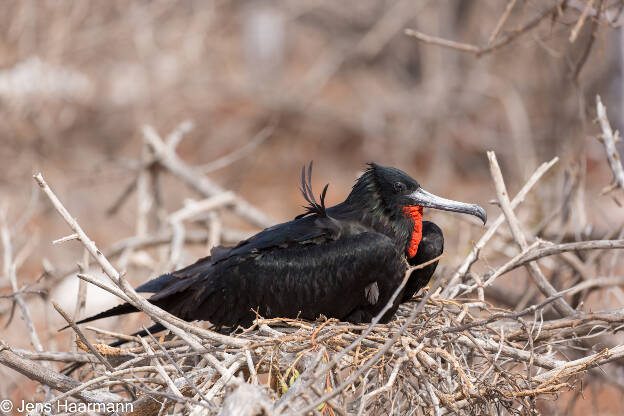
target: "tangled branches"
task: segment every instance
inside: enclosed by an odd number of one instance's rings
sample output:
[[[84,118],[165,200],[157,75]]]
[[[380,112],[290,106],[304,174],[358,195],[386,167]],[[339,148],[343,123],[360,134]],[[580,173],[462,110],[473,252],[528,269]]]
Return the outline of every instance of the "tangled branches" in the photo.
[[[53,405],[69,399],[85,403],[123,403],[127,414],[163,414],[168,412],[193,415],[230,414],[298,415],[303,414],[343,415],[388,414],[539,414],[539,401],[581,387],[581,381],[597,367],[605,370],[610,363],[617,366],[624,356],[624,345],[617,344],[614,334],[624,327],[624,308],[596,312],[581,307],[589,292],[623,285],[619,277],[593,277],[590,272],[598,256],[588,257],[581,254],[624,248],[624,240],[608,238],[564,243],[546,241],[527,231],[514,212],[557,159],[540,166],[515,197],[510,200],[494,153],[489,154],[498,203],[504,213],[490,226],[454,274],[439,276],[424,296],[401,305],[394,319],[387,324],[356,325],[323,318],[314,323],[295,319],[265,319],[259,315],[253,325],[227,336],[176,318],[139,297],[109,258],[150,245],[168,246],[167,265],[175,268],[184,245],[198,241],[210,246],[234,239],[241,234],[223,227],[216,210],[228,210],[251,224],[264,226],[269,218],[232,192],[226,192],[179,159],[175,153],[176,134],[164,141],[150,127],[144,129],[145,149],[134,189],[139,194],[137,235],[115,245],[103,254],[39,174],[34,178],[73,232],[56,242],[80,241],[91,258],[83,260],[78,278],[98,286],[128,302],[168,329],[162,336],[130,336],[87,326],[100,339],[93,341],[58,304],[53,305],[75,331],[79,352],[46,351],[40,342],[15,277],[10,235],[5,222],[2,234],[7,272],[13,284],[15,298],[36,350],[15,349],[2,340],[0,362],[47,387],[45,403]],[[155,169],[171,173],[205,198],[169,215],[156,238],[148,233],[147,218],[155,207],[140,198],[152,198],[144,176],[154,174]],[[491,300],[488,291],[508,273],[525,266],[535,289],[523,301],[503,307]],[[470,270],[486,252],[511,252],[499,265],[480,272]],[[574,278],[558,289],[545,269],[568,268]],[[208,222],[208,237],[186,232],[187,222],[199,217]],[[74,369],[82,365],[74,379],[55,370],[55,363],[69,364]],[[89,274],[89,262],[98,264],[110,281],[105,283]],[[111,338],[129,341],[123,349],[106,345]],[[597,101],[603,130],[608,123],[603,105]],[[85,299],[82,291],[77,300],[77,315]],[[608,140],[615,136],[610,130],[602,135]],[[550,267],[536,264],[548,259]],[[511,232],[499,229],[506,222]]]
[[[517,313],[509,313],[482,302],[466,299],[459,301],[430,298],[410,325],[403,326],[417,302],[402,304],[393,323],[374,326],[363,339],[358,337],[368,326],[336,322],[331,320],[313,323],[296,320],[259,318],[252,327],[233,337],[225,337],[220,342],[200,336],[201,349],[176,336],[133,340],[139,345],[133,348],[113,348],[101,343],[90,346],[106,359],[106,366],[94,358],[85,344],[79,344],[84,352],[40,354],[6,348],[0,355],[3,363],[9,353],[27,359],[90,363],[92,368],[84,372],[85,382],[68,389],[52,385],[65,392],[50,401],[59,401],[71,396],[87,400],[102,400],[103,391],[113,391],[121,385],[139,393],[133,404],[134,413],[177,406],[192,413],[216,414],[223,403],[224,387],[230,385],[236,389],[260,385],[269,386],[274,403],[269,414],[301,414],[301,407],[313,407],[329,414],[426,414],[431,410],[436,414],[491,414],[500,409],[519,414],[535,413],[535,399],[578,387],[579,382],[589,369],[624,356],[624,346],[606,349],[574,361],[559,358],[556,351],[562,346],[616,331],[624,326],[624,310],[579,315],[575,318],[547,321],[542,319],[543,310],[553,299]],[[261,405],[262,401],[249,402],[253,396],[244,396],[236,407]],[[339,385],[363,369],[362,376],[338,390]],[[299,387],[315,379],[308,390],[302,391]],[[331,399],[323,399],[327,393],[335,393]],[[117,401],[123,398],[107,392]],[[386,343],[395,337],[398,342]]]

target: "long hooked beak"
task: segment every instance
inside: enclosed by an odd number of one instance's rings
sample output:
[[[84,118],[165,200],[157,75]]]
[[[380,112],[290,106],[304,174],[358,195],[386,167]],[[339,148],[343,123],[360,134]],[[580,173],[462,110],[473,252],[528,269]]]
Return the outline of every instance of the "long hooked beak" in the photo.
[[[426,191],[420,188],[408,196],[414,201],[416,205],[424,207],[462,213],[473,215],[481,219],[485,226],[487,219],[486,211],[480,205],[474,204],[470,204],[447,199],[440,197]]]

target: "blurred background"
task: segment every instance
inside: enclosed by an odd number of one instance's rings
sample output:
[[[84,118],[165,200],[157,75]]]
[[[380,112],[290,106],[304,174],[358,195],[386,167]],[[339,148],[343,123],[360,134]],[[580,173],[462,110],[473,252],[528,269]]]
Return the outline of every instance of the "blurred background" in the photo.
[[[540,163],[559,155],[560,162],[548,176],[549,186],[537,188],[522,219],[536,228],[565,195],[571,183],[581,183],[564,229],[541,224],[543,238],[564,240],[576,234],[600,236],[622,225],[622,211],[615,196],[601,196],[601,189],[612,181],[603,147],[597,139],[595,96],[600,93],[615,130],[624,121],[624,34],[620,26],[621,1],[598,1],[594,7],[604,7],[601,19],[585,1],[514,1],[509,16],[493,40],[495,29],[509,3],[500,0],[392,1],[363,0],[205,1],[74,1],[4,0],[0,22],[0,200],[12,233],[14,255],[22,255],[18,278],[21,285],[37,282],[27,299],[46,347],[58,342],[58,348],[71,348],[69,336],[54,333],[61,323],[47,302],[50,296],[74,311],[76,279],[62,279],[83,256],[78,242],[52,246],[51,241],[69,233],[66,225],[36,190],[31,176],[39,171],[100,248],[136,233],[137,202],[135,193],[119,204],[121,194],[136,181],[144,146],[142,127],[149,124],[164,138],[187,120],[193,124],[175,149],[182,160],[265,212],[274,222],[282,222],[301,212],[303,201],[297,189],[300,167],[314,159],[313,182],[317,192],[329,181],[328,204],[341,202],[368,161],[395,166],[411,174],[428,190],[444,197],[486,205],[492,219],[500,212],[487,202],[495,197],[485,150],[495,150],[512,196]],[[444,228],[448,252],[440,267],[440,274],[453,272],[482,231],[477,225],[447,214],[425,213]],[[546,411],[561,412],[568,406],[578,414],[621,414],[622,390],[603,381],[585,388],[585,400],[570,399],[544,404]],[[186,197],[200,199],[169,175],[158,176],[159,210],[148,225],[148,231],[162,227],[163,214],[183,208]],[[155,252],[140,252],[122,263],[134,285],[171,266]],[[483,47],[514,37],[509,43],[481,55],[425,43],[403,33],[408,27],[429,35]],[[4,393],[33,396],[35,385],[2,367]],[[0,334],[9,344],[29,349],[22,320],[14,319]],[[87,313],[100,310],[116,301],[88,288]],[[225,214],[223,221],[236,236],[259,230]],[[11,299],[0,299],[0,324],[8,323],[12,308]],[[207,251],[202,246],[185,250],[178,262],[187,263]],[[133,330],[141,318],[133,318],[124,330]],[[579,18],[587,10],[586,22],[577,29]],[[12,292],[2,278],[2,293]],[[535,25],[520,31],[539,15]]]

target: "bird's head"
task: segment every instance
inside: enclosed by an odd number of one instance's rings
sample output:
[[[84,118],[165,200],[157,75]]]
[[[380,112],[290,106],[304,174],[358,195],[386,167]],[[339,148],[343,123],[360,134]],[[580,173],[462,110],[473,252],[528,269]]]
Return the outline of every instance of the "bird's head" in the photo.
[[[430,208],[474,215],[486,223],[486,212],[481,206],[452,200],[440,197],[424,190],[417,181],[401,170],[391,167],[381,166],[370,162],[369,167],[356,183],[347,200],[353,204],[359,203],[375,211],[383,211],[387,213],[407,212],[409,209]]]

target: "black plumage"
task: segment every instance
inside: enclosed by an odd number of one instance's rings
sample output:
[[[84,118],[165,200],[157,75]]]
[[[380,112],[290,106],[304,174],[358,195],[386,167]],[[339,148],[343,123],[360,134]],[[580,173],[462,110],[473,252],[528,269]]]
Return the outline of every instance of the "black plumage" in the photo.
[[[485,224],[485,212],[480,206],[442,199],[424,191],[416,181],[400,170],[371,163],[363,175],[359,178],[345,201],[333,207],[325,207],[326,185],[317,203],[310,184],[311,166],[302,172],[301,191],[308,204],[305,212],[292,220],[266,229],[232,248],[217,247],[210,255],[184,268],[161,276],[138,287],[136,291],[153,293],[150,302],[185,320],[206,320],[219,327],[249,326],[256,316],[314,319],[322,315],[352,322],[368,322],[384,307],[402,280],[409,265],[421,264],[442,254],[444,241],[441,229],[431,222],[421,221],[422,206],[466,213],[478,216]],[[388,321],[401,303],[409,299],[429,281],[437,266],[436,262],[424,268],[413,271],[403,291],[382,319]],[[132,305],[125,304],[83,320],[79,323],[136,311]]]

